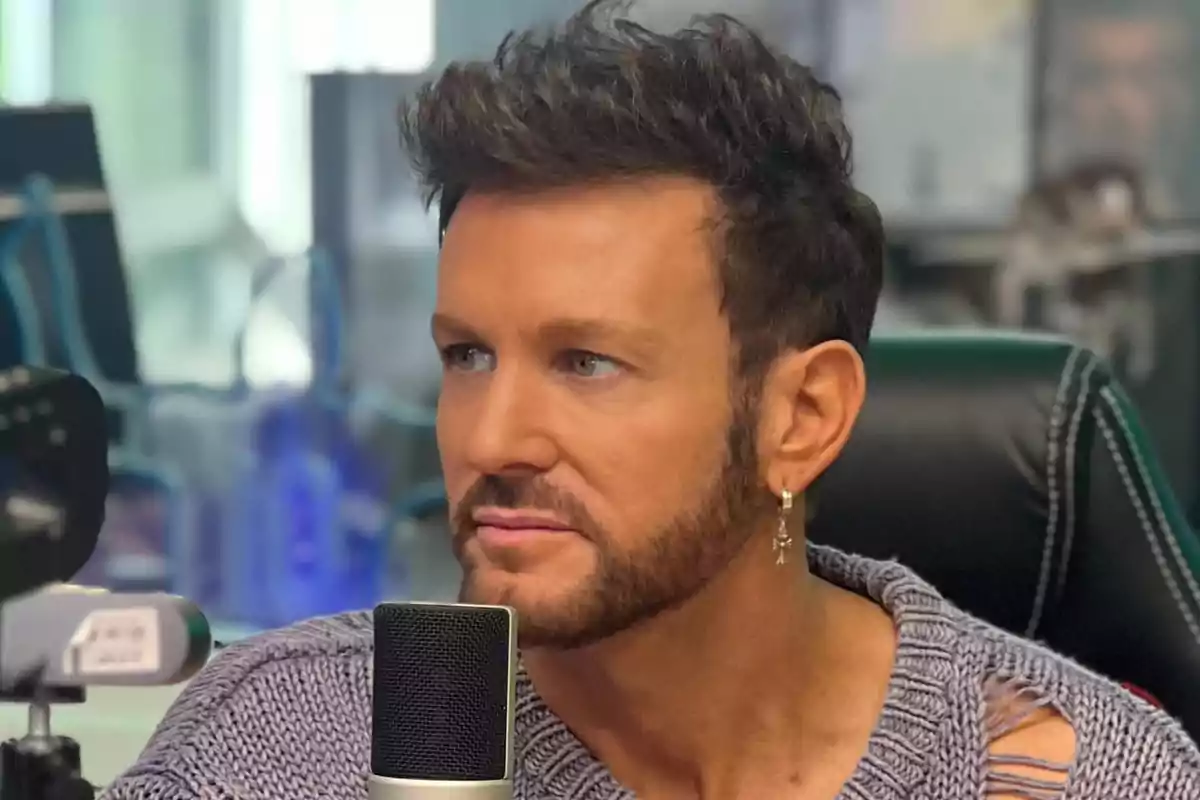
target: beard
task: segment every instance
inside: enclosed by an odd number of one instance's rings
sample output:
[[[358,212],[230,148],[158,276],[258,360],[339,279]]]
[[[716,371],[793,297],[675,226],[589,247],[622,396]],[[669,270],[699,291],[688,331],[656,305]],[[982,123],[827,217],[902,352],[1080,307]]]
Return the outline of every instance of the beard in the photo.
[[[483,602],[473,567],[463,556],[463,549],[474,528],[472,513],[480,507],[550,510],[591,543],[597,555],[594,568],[552,607],[518,608],[520,647],[570,649],[587,646],[684,604],[731,563],[774,508],[773,496],[760,484],[755,443],[756,417],[747,401],[738,404],[726,438],[722,465],[698,494],[695,506],[680,511],[670,522],[642,538],[637,546],[622,548],[595,520],[578,499],[546,482],[541,476],[519,477],[484,475],[469,489],[453,512],[454,550],[464,570],[459,602]]]

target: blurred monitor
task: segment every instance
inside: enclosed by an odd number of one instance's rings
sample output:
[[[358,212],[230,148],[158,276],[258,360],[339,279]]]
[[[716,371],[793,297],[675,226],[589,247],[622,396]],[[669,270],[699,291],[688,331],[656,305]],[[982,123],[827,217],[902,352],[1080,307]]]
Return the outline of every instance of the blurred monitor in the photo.
[[[0,242],[13,233],[23,208],[22,187],[29,175],[42,174],[53,182],[72,259],[80,308],[67,308],[67,313],[82,315],[82,327],[104,379],[125,384],[137,383],[139,377],[125,271],[118,241],[114,216],[103,171],[92,111],[84,105],[0,107],[0,205]],[[40,322],[38,333],[44,342],[47,365],[71,369],[60,326],[55,322],[47,243],[40,230],[26,236],[13,255],[29,289],[34,313],[28,316]],[[19,348],[12,346],[14,332],[19,334],[14,304],[22,301],[6,292],[0,299],[0,322],[7,344],[0,345],[0,368],[6,368],[20,358]]]
[[[1200,216],[1200,85],[1193,80],[1200,53],[1200,4],[1186,0],[1042,0],[1037,27],[1035,172],[1040,175],[1061,173],[1080,161],[1119,160],[1142,174],[1149,194],[1151,216],[1158,221],[1199,220]]]
[[[14,279],[0,283],[0,369],[27,360],[78,371],[83,365],[73,363],[55,306],[55,284],[51,274],[52,254],[47,226],[25,227],[26,182],[34,174],[50,179],[69,258],[58,263],[74,277],[76,303],[64,305],[63,314],[75,317],[103,379],[127,385],[140,381],[126,276],[91,108],[80,105],[0,107],[0,218],[0,246],[10,257],[3,266]],[[81,580],[116,588],[163,589],[167,489],[151,473],[115,473],[104,526],[96,551],[77,577]],[[116,442],[124,437],[122,409],[109,408],[110,438]],[[26,346],[30,340],[40,342],[40,358]]]

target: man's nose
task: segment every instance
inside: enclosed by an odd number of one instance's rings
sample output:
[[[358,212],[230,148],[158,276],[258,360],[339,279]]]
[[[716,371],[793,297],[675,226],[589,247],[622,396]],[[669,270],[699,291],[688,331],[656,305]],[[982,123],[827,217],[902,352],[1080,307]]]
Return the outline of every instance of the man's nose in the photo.
[[[540,473],[550,470],[557,457],[557,448],[547,428],[546,404],[536,386],[523,379],[519,372],[500,370],[493,375],[480,402],[468,444],[467,456],[473,469],[482,474]]]

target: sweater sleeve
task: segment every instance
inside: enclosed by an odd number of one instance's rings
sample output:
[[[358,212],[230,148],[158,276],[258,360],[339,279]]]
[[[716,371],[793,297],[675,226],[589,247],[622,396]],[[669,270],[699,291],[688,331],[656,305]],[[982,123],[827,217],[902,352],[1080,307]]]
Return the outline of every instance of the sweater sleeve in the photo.
[[[262,800],[283,797],[319,797],[323,800],[357,800],[364,795],[369,758],[370,714],[370,619],[364,614],[311,621],[240,642],[221,652],[184,690],[159,725],[136,763],[101,794],[101,800]]]
[[[99,796],[99,800],[245,800],[227,786],[221,785],[215,781],[200,783],[178,776],[167,774],[144,773],[121,777],[104,789]]]
[[[1139,800],[1175,800],[1179,798],[1200,798],[1200,751],[1180,725],[1166,713],[1115,686],[1094,697],[1091,707],[1078,709],[1076,723],[1078,744],[1074,769],[1065,800],[1080,800],[1097,797],[1127,797]]]

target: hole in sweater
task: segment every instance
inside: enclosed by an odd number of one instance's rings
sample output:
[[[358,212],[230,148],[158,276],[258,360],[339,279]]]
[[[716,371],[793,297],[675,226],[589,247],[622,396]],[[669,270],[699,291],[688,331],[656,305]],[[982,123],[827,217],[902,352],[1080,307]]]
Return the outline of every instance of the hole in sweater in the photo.
[[[1076,756],[1076,733],[1070,721],[1046,696],[1022,679],[997,677],[988,680],[984,688],[985,712],[984,727],[988,745],[988,764],[984,795],[992,800],[1055,800],[1064,796],[1072,766]]]

